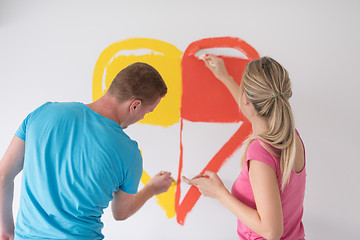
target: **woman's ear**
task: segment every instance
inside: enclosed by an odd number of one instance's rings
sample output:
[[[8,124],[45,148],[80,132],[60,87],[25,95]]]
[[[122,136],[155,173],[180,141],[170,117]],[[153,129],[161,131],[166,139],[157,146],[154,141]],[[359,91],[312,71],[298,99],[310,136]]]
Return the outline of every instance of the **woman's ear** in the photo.
[[[241,97],[242,99],[242,101],[246,107],[248,105],[251,103],[247,96],[246,95],[244,91]]]
[[[249,98],[245,96],[244,102],[244,106],[246,113],[247,111],[248,117],[254,116],[258,114],[257,110],[256,110],[254,105],[249,99]]]
[[[246,96],[245,92],[243,95],[242,93],[242,99],[243,109],[241,109],[244,115],[248,118],[253,115],[257,113],[254,106],[247,96]]]
[[[140,107],[142,102],[140,101],[142,100],[137,99],[135,100],[133,100],[130,104],[130,113],[134,112],[135,111]]]

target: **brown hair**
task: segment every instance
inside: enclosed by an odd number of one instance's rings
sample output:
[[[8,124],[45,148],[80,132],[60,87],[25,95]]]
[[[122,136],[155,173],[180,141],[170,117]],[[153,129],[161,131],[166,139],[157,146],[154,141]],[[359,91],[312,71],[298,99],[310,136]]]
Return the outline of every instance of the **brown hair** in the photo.
[[[281,150],[280,163],[280,167],[282,175],[282,182],[281,189],[283,190],[286,185],[289,181],[295,158],[295,138],[296,134],[293,115],[289,100],[292,95],[290,80],[288,73],[277,61],[269,57],[263,57],[247,64],[242,79],[244,93],[254,106],[259,115],[268,120],[268,130],[264,134],[249,137],[245,149],[245,153],[243,157],[243,164],[246,155],[246,151],[252,140],[258,138],[276,148]],[[268,151],[270,149],[265,147]]]
[[[159,97],[161,98],[165,96],[167,92],[167,87],[164,81],[158,71],[153,67],[148,64],[140,62],[138,62],[130,65],[119,72],[112,82],[108,90],[108,93],[116,97],[120,103],[121,102],[133,99],[138,99],[142,101],[142,103],[146,105],[154,103]]]

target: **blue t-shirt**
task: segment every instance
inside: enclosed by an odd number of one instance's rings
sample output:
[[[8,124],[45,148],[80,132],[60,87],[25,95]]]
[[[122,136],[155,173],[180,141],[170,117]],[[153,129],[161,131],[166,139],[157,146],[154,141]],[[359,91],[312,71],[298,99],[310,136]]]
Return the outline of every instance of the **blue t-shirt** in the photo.
[[[22,180],[20,205],[15,230],[15,239],[75,239],[79,240],[100,239],[104,238],[101,232],[103,225],[101,218],[104,209],[108,207],[109,203],[113,198],[113,193],[119,189],[130,194],[136,194],[142,173],[142,158],[136,142],[130,139],[116,122],[100,115],[81,103],[46,103],[28,115],[19,128],[15,135],[25,141],[25,153]]]

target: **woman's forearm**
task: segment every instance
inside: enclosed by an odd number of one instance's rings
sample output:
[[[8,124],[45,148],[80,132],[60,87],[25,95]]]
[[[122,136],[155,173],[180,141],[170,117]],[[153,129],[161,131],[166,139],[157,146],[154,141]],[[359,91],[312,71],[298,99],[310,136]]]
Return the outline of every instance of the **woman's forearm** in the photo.
[[[238,106],[240,109],[240,96],[241,90],[240,92],[240,87],[234,80],[230,75],[223,77],[220,79],[219,79],[227,88],[230,92]]]
[[[228,192],[218,198],[218,201],[234,214],[237,218],[249,228],[261,236],[267,239],[279,239],[282,234],[282,230],[277,231],[277,230],[273,228],[272,224],[269,224],[262,220],[257,210],[254,209],[246,205],[237,199]]]
[[[259,226],[261,223],[261,219],[257,211],[254,209],[246,205],[237,199],[228,192],[222,196],[218,198],[218,201],[234,214],[238,219],[250,228],[252,229],[256,226]]]

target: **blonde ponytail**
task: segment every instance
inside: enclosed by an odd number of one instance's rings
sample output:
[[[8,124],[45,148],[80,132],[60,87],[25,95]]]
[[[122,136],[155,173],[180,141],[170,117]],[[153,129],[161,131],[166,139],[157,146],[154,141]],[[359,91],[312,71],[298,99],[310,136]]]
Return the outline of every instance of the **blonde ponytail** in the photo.
[[[289,181],[295,158],[295,138],[296,134],[292,111],[289,100],[292,95],[290,80],[286,69],[273,59],[269,57],[264,57],[253,61],[248,64],[245,69],[242,80],[243,90],[247,97],[254,106],[259,115],[268,120],[268,131],[260,135],[253,135],[248,138],[245,144],[245,149],[241,164],[244,164],[246,157],[246,152],[252,140],[256,139],[260,139],[277,149],[281,150],[280,161],[280,167],[282,176],[281,189],[283,190]],[[276,156],[276,154],[269,148],[265,146],[268,151]]]

